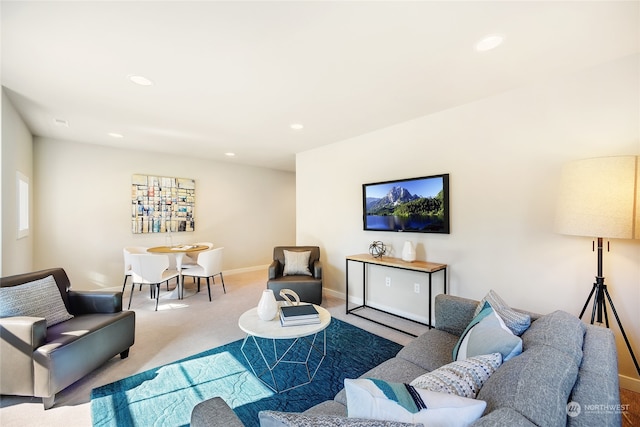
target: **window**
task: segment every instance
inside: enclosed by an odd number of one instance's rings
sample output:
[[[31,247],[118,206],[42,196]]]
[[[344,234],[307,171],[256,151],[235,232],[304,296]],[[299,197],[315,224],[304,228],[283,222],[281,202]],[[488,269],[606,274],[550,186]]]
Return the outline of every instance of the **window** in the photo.
[[[25,237],[29,235],[29,181],[28,177],[17,171],[17,190],[16,188],[17,196],[17,204],[18,210],[17,223],[18,239]]]

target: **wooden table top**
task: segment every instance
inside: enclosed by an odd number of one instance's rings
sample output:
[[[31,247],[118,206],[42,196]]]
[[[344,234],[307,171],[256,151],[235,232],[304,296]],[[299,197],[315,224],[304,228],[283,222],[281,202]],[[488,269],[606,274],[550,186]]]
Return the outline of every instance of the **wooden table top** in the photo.
[[[359,254],[355,255],[351,255],[346,257],[347,260],[357,261],[372,264],[382,265],[410,270],[426,272],[430,273],[442,270],[446,268],[447,264],[436,263],[425,261],[418,261],[418,260],[411,262],[404,261],[399,258],[385,256],[379,257],[375,257],[370,254]]]
[[[200,251],[208,249],[208,246],[202,245],[176,245],[172,246],[160,246],[148,248],[146,252],[157,253],[166,253],[187,252],[193,252]]]

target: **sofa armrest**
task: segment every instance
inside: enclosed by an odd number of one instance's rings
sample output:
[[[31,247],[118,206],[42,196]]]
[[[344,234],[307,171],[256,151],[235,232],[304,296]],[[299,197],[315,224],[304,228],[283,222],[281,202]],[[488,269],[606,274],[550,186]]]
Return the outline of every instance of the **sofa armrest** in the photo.
[[[43,345],[46,341],[46,332],[47,328],[45,319],[38,317],[17,316],[17,317],[0,318],[0,330],[3,344],[9,344],[14,347],[22,349],[26,352],[30,353],[35,349]]]
[[[435,323],[436,329],[444,331],[457,336],[461,335],[474,316],[474,312],[479,302],[474,300],[446,294],[438,294],[435,299]]]
[[[219,426],[224,427],[244,427],[244,425],[234,412],[221,397],[215,397],[201,402],[194,407],[191,413],[190,425],[194,427]]]
[[[46,340],[46,321],[43,317],[15,317],[0,318],[0,375],[0,394],[33,395],[34,386],[33,367],[33,354],[35,349],[45,344]]]
[[[278,260],[274,260],[269,266],[268,271],[268,280],[272,280],[278,277],[278,272],[280,269],[280,264]]]
[[[96,291],[69,291],[68,293],[71,309],[71,314],[76,315],[95,313],[116,313],[122,311],[122,292]]]
[[[322,279],[322,264],[320,260],[318,260],[314,262],[313,267],[313,277],[316,279]]]

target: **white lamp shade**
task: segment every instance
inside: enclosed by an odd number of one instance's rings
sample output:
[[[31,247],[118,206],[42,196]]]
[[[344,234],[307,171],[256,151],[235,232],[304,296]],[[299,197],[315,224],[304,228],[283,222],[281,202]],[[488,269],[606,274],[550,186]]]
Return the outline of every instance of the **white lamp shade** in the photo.
[[[640,210],[637,205],[640,201],[639,156],[620,156],[588,159],[570,162],[563,168],[557,206],[556,231],[563,234],[595,237],[629,239],[640,239]]]

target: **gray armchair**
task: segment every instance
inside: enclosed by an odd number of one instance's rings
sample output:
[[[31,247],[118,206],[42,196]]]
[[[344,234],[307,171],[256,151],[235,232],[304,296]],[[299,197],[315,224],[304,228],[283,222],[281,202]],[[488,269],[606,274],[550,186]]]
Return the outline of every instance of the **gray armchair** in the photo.
[[[273,252],[273,261],[269,267],[268,274],[267,288],[273,290],[275,295],[278,300],[283,300],[279,295],[280,289],[291,289],[299,295],[301,301],[307,302],[319,305],[322,303],[322,265],[320,259],[320,250],[318,246],[276,246]],[[298,271],[291,272],[286,263],[285,251],[293,252],[296,255],[307,255],[304,253],[309,252],[309,258],[306,266],[308,269],[306,272]]]
[[[35,272],[0,278],[0,304],[9,311],[20,310],[6,292],[6,288],[21,287],[31,292],[30,283],[53,276],[67,313],[74,317],[49,325],[47,318],[28,314],[11,314],[0,318],[0,394],[42,397],[45,410],[52,407],[57,393],[80,379],[113,357],[119,354],[122,359],[127,357],[135,337],[135,312],[122,310],[122,293],[103,291],[72,291],[67,273],[61,267]],[[32,307],[24,313],[33,312]],[[43,305],[51,302],[44,300]]]

